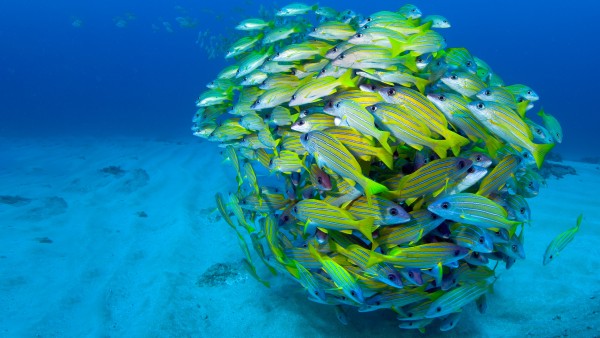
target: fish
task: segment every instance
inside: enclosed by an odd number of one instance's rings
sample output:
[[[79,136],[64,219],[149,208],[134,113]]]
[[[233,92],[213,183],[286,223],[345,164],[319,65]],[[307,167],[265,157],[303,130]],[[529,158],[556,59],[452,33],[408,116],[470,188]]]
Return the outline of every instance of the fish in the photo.
[[[291,125],[291,129],[295,131],[303,133],[307,133],[311,131],[319,131],[328,129],[335,126],[335,117],[331,116],[331,115],[315,113],[307,116],[303,118],[299,118]]]
[[[362,196],[346,205],[346,210],[356,217],[362,219],[367,218],[371,218],[374,220],[373,224],[377,226],[382,226],[405,223],[410,220],[410,215],[399,205],[391,201],[379,196],[373,196],[370,205],[365,196]]]
[[[583,214],[578,216],[576,226],[567,230],[562,233],[558,235],[550,242],[545,251],[543,261],[543,265],[547,265],[556,258],[569,243],[573,240],[575,236],[578,232],[583,219]]]
[[[305,222],[304,233],[313,234],[317,227],[330,230],[343,231],[350,231],[355,230],[359,232],[370,241],[373,241],[371,230],[374,222],[373,218],[358,219],[353,214],[348,211],[331,205],[323,201],[314,199],[304,199],[293,206],[292,213],[300,222]]]
[[[559,143],[562,143],[563,134],[561,125],[554,116],[547,114],[543,109],[538,112],[538,115],[542,118],[544,125],[554,140]]]
[[[393,197],[402,199],[415,198],[421,197],[430,194],[435,194],[440,192],[447,186],[448,182],[458,177],[467,170],[473,164],[469,159],[453,157],[448,158],[431,161],[413,173],[402,177],[396,190],[389,192]]]
[[[446,140],[441,140],[433,139],[431,131],[426,124],[411,114],[403,110],[397,105],[386,103],[379,103],[366,108],[377,120],[382,127],[390,131],[394,137],[405,142],[412,147],[418,150],[422,150],[424,145],[431,149],[442,158],[446,158],[448,150],[451,146],[450,142]]]
[[[508,179],[514,175],[521,163],[521,157],[516,155],[509,154],[501,159],[488,175],[483,179],[476,194],[486,196],[496,192],[503,187]]]
[[[381,147],[375,147],[375,141],[365,136],[356,130],[349,127],[341,126],[336,126],[325,129],[324,131],[331,135],[340,141],[356,158],[367,161],[371,160],[372,156],[375,156],[381,160],[389,169],[393,169],[393,156],[391,152]]]
[[[314,38],[328,40],[345,40],[351,36],[355,34],[356,31],[349,24],[337,21],[327,21],[314,28],[308,35]]]
[[[364,302],[363,290],[359,286],[355,277],[350,274],[347,270],[332,259],[330,257],[321,255],[312,245],[309,245],[309,250],[314,257],[322,264],[323,269],[330,277],[334,281],[335,285],[342,289],[343,293],[351,299],[360,304]]]
[[[397,245],[414,244],[430,232],[439,226],[444,220],[444,219],[430,212],[426,209],[410,211],[410,218],[407,222],[403,222],[403,226],[391,227],[384,227],[379,230],[379,237],[377,238],[377,242],[380,247],[386,248],[393,247]]]
[[[376,182],[362,174],[360,166],[354,157],[342,143],[326,132],[318,131],[312,131],[301,135],[301,142],[308,152],[316,158],[317,163],[320,167],[326,166],[341,176],[352,180],[359,184],[363,189],[368,199],[372,195],[388,191],[386,187],[381,184]]]
[[[332,77],[324,77],[306,83],[298,88],[291,97],[291,99],[288,103],[289,106],[296,106],[309,103],[312,103],[326,96],[333,94],[337,88],[341,86],[350,87],[354,87],[355,83],[352,78],[352,73],[349,69],[339,79]]]
[[[470,193],[460,193],[438,198],[428,205],[428,210],[446,219],[458,222],[475,225],[485,228],[500,228],[508,230],[511,236],[516,231],[516,226],[521,224],[521,222],[508,219],[506,210],[496,203],[485,197]]]
[[[445,293],[434,301],[431,304],[425,316],[427,318],[436,318],[460,311],[462,307],[474,301],[487,292],[491,286],[487,281],[483,280],[484,281],[478,281],[467,283]]]
[[[375,119],[368,111],[357,102],[350,100],[341,100],[331,107],[327,107],[323,110],[327,113],[341,118],[340,126],[348,126],[367,136],[371,136],[378,140],[381,146],[390,153],[394,153],[388,143],[390,132],[378,130],[375,126]]]
[[[456,154],[461,146],[465,145],[470,141],[462,136],[451,131],[447,127],[448,123],[443,113],[421,93],[412,89],[399,86],[393,87],[383,87],[378,90],[379,93],[387,103],[400,105],[404,111],[418,118],[433,131],[443,136],[450,144]]]
[[[468,104],[469,110],[473,113],[475,117],[493,132],[493,133],[507,142],[515,144],[528,150],[534,157],[537,167],[541,168],[545,156],[554,146],[554,144],[536,144],[531,141],[533,137],[529,128],[523,120],[512,110],[495,102],[485,101],[474,101]]]
[[[316,11],[319,7],[318,5],[314,5],[310,6],[302,3],[293,3],[282,8],[275,13],[276,16],[285,17],[300,15],[302,15],[312,11]]]
[[[449,20],[443,16],[439,15],[429,15],[425,17],[420,21],[423,23],[431,22],[432,23],[431,28],[450,28],[451,24]]]
[[[451,71],[441,78],[441,81],[449,87],[460,94],[466,97],[473,97],[487,87],[487,84],[480,79],[477,75],[469,72],[459,71]]]
[[[514,85],[510,85],[503,87],[512,93],[516,97],[523,97],[525,100],[533,102],[539,100],[539,95],[529,87],[525,85],[521,84],[512,84]]]
[[[266,28],[273,27],[274,23],[273,21],[267,22],[258,18],[253,18],[249,19],[246,19],[240,22],[234,29],[247,31],[258,30],[262,30]]]
[[[431,243],[418,245],[406,248],[397,248],[397,250],[392,250],[389,254],[385,255],[372,251],[368,262],[367,266],[371,266],[375,264],[384,262],[407,268],[413,268],[424,269],[436,267],[438,264],[443,265],[458,261],[463,258],[469,253],[469,249],[450,243],[441,242],[437,243]]]

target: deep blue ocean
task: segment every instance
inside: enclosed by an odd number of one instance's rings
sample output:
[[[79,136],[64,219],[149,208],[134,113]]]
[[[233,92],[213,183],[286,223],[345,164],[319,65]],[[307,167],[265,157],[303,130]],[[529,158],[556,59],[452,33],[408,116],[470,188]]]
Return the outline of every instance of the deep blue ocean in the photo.
[[[4,1],[0,13],[0,36],[4,45],[0,57],[0,133],[4,135],[138,135],[164,137],[191,137],[190,124],[196,97],[226,63],[221,54],[209,59],[209,54],[241,33],[232,29],[241,19],[256,16],[261,5],[268,10],[279,6],[269,1],[157,1]],[[555,149],[565,157],[575,159],[584,155],[597,155],[600,141],[595,137],[600,120],[596,90],[600,72],[595,60],[600,50],[596,40],[600,30],[596,21],[599,5],[592,1],[510,1],[493,2],[453,1],[413,1],[426,14],[442,14],[450,20],[453,27],[442,31],[450,47],[465,47],[484,60],[508,83],[524,83],[533,88],[541,97],[540,105],[562,122],[565,141]],[[363,14],[396,7],[383,2],[345,1],[344,6]],[[321,1],[320,4],[342,10],[336,1]],[[176,17],[186,18],[182,25]]]

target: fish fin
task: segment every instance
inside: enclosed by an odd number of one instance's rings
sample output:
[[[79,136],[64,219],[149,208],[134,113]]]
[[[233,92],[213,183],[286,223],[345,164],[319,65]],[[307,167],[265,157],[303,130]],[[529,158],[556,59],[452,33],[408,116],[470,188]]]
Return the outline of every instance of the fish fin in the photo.
[[[367,218],[357,221],[358,223],[357,230],[364,236],[372,243],[373,243],[372,230],[374,219],[371,217],[367,217]]]
[[[352,69],[348,69],[338,80],[341,86],[348,87],[354,87],[356,86],[356,82],[355,81],[352,77],[353,71]]]
[[[389,41],[391,46],[391,56],[394,57],[398,56],[404,50],[402,42],[392,38],[388,38]]]
[[[521,118],[524,118],[526,113],[527,108],[529,105],[530,101],[526,100],[517,104],[517,112]],[[539,111],[543,113],[543,110]],[[539,115],[539,112],[538,115],[541,116],[543,115]]]
[[[393,152],[388,142],[389,136],[390,138],[390,133],[386,131],[384,131],[380,133],[380,137],[378,139],[383,148],[391,154],[393,153]]]
[[[418,28],[420,32],[424,32],[430,30],[433,23],[433,21],[428,21],[422,25],[417,27]]]
[[[424,94],[425,92],[425,88],[429,83],[430,82],[426,79],[419,78],[415,78],[415,82],[414,83],[418,90],[420,92]]]
[[[369,268],[374,265],[384,262],[383,255],[373,251],[371,251],[370,254],[369,258],[366,265],[366,268]]]
[[[382,151],[378,151],[377,157],[390,169],[393,169],[393,156],[391,152],[389,152],[382,148],[379,149]]]
[[[534,145],[533,149],[532,154],[536,162],[538,169],[540,169],[543,163],[544,159],[546,155],[555,145],[556,144],[532,144]]]
[[[410,206],[410,205],[414,203],[418,198],[414,198],[414,197],[412,198],[407,198],[405,201],[406,204]]]
[[[443,159],[447,157],[447,152],[450,147],[449,141],[445,140],[435,140],[432,149],[441,159]],[[456,146],[458,147],[452,147],[452,150],[455,156],[458,156],[460,153],[460,147]]]
[[[303,233],[313,233],[315,232],[317,227],[311,223],[310,219],[307,219],[304,226]]]
[[[444,133],[444,137],[448,142],[453,149],[453,151],[456,154],[454,147],[459,147],[467,145],[470,143],[469,139],[464,137],[459,134],[452,132],[448,130],[448,131]]]

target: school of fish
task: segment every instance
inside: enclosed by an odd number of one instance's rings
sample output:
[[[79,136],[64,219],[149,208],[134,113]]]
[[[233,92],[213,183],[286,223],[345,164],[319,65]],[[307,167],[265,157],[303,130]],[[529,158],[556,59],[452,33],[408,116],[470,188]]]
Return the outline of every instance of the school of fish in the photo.
[[[245,256],[244,263],[253,277],[269,287],[269,279],[264,272],[288,277],[298,282],[311,301],[334,306],[339,322],[348,323],[344,312],[352,306],[362,312],[379,310],[396,312],[400,328],[423,330],[432,324],[444,331],[452,329],[460,319],[462,307],[474,302],[481,314],[487,309],[486,296],[497,278],[497,269],[508,269],[518,260],[524,259],[524,230],[532,215],[526,199],[535,197],[544,182],[538,171],[547,153],[563,139],[559,122],[552,116],[539,109],[540,123],[533,121],[538,93],[524,84],[506,84],[490,66],[463,47],[448,47],[440,32],[452,25],[441,15],[424,16],[416,6],[407,4],[394,11],[377,12],[365,17],[350,10],[342,11],[297,3],[280,8],[270,17],[246,19],[235,28],[246,33],[229,48],[225,56],[234,63],[222,70],[199,97],[192,127],[194,135],[219,144],[224,158],[236,171],[237,192],[215,194],[221,216],[235,232]],[[545,265],[573,236],[555,243],[546,255]],[[267,269],[256,267],[257,258]]]

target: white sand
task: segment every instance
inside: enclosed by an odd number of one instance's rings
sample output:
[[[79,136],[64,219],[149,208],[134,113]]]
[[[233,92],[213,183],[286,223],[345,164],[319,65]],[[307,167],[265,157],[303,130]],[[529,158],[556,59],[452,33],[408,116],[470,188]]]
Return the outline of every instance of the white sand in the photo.
[[[307,301],[305,295],[290,281],[277,277],[272,279],[262,267],[259,272],[273,284],[269,290],[251,278],[238,263],[243,256],[232,230],[214,214],[214,193],[232,191],[233,169],[222,164],[215,147],[190,138],[180,142],[138,139],[72,139],[54,140],[0,140],[0,195],[18,195],[32,200],[15,205],[0,204],[0,336],[80,337],[85,336],[169,337],[182,336],[205,337],[282,337],[295,336],[332,337],[423,336],[417,332],[401,331],[391,312],[358,313],[348,308],[350,324],[344,327],[336,319],[332,308]],[[600,165],[566,162],[577,169],[578,175],[549,180],[539,197],[529,200],[534,220],[526,235],[526,259],[502,274],[488,300],[488,312],[482,316],[469,305],[456,329],[444,335],[450,337],[540,336],[600,336],[600,198]],[[581,211],[586,217],[573,243],[549,266],[542,266],[542,256],[547,244],[555,235],[572,226]],[[202,274],[215,263],[229,263],[235,274],[228,283],[217,286],[197,286]],[[112,165],[125,169],[122,176],[103,174],[99,170]],[[436,336],[441,333],[433,327],[425,336]],[[138,216],[143,210],[148,217]]]

